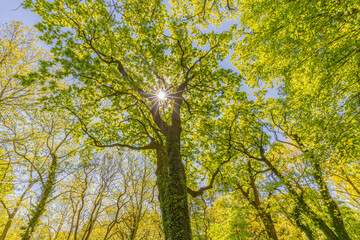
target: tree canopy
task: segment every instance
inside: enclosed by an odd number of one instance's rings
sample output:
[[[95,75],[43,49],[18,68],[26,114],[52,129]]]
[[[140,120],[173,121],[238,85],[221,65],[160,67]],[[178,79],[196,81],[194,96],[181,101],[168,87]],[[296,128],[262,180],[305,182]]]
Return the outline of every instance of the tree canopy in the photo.
[[[36,39],[34,30],[24,29],[16,22],[6,26],[7,32],[26,31],[24,35],[9,34],[1,38],[0,67],[4,69],[1,81],[0,107],[4,109],[1,120],[1,169],[3,189],[0,193],[2,208],[0,216],[3,229],[2,240],[16,232],[23,239],[39,238],[60,239],[280,239],[360,239],[359,205],[360,189],[359,183],[360,128],[359,36],[360,5],[355,1],[262,1],[256,0],[224,1],[125,1],[89,0],[85,1],[63,0],[25,0],[22,6],[38,14],[43,20],[36,25],[39,38],[52,47],[48,53],[30,44]],[[28,220],[19,223],[22,229],[11,224],[17,211]],[[17,190],[13,187],[19,178],[25,186]],[[7,201],[15,198],[17,202],[12,208]],[[20,48],[25,42],[31,45],[28,50]],[[20,177],[15,170],[20,170],[25,173]],[[10,107],[11,103],[18,108],[15,112]],[[17,59],[9,63],[10,55]]]

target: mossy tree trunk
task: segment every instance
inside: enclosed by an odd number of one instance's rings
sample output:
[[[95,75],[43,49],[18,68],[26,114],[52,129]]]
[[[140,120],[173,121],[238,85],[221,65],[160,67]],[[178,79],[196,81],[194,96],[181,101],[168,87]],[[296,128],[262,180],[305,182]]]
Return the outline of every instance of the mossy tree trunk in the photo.
[[[320,164],[319,160],[314,157],[313,160],[314,161],[313,165],[314,169],[313,176],[319,188],[320,193],[324,200],[324,204],[326,205],[331,221],[333,227],[339,238],[343,240],[349,240],[351,239],[346,230],[344,222],[338,205],[333,198],[330,193],[328,186],[323,177],[323,173]]]
[[[51,154],[52,161],[50,167],[48,175],[48,178],[43,189],[40,199],[32,212],[32,215],[27,226],[26,227],[23,235],[22,236],[22,240],[27,240],[31,239],[31,237],[37,226],[42,215],[43,215],[44,211],[53,190],[56,182],[56,172],[58,164],[57,163],[57,158],[55,154]]]
[[[159,194],[159,198],[162,215],[162,219],[164,230],[165,239],[170,239],[187,240],[191,239],[190,217],[188,203],[185,171],[183,162],[182,161],[180,153],[180,144],[181,125],[174,125],[170,127],[165,139],[165,143],[163,147],[157,150],[158,165],[157,174],[157,183]]]
[[[313,151],[306,148],[306,147],[298,136],[293,136],[295,141],[301,148],[303,153],[307,155],[311,161],[313,168],[313,172],[312,174],[319,189],[321,195],[324,201],[323,202],[328,210],[327,213],[329,214],[332,226],[338,238],[342,240],[349,240],[351,239],[346,230],[342,215],[338,205],[331,195],[327,184],[324,178],[324,174],[321,167],[320,160],[315,155]]]
[[[313,222],[324,234],[328,239],[333,240],[340,240],[336,234],[327,224],[318,214],[311,210],[311,208],[304,200],[301,195],[302,194],[298,194],[294,187],[291,184],[284,176],[283,174],[279,172],[277,168],[266,158],[264,154],[261,154],[261,156],[260,161],[264,162],[275,175],[280,179],[286,187],[291,195],[292,195],[297,202],[297,206],[301,209],[302,213],[307,215]]]
[[[191,230],[190,217],[187,192],[185,168],[181,158],[181,130],[182,132],[180,112],[183,100],[182,95],[189,79],[186,79],[177,89],[175,93],[170,96],[174,101],[171,118],[171,125],[157,124],[163,128],[163,142],[157,150],[157,169],[156,173],[157,177],[157,185],[159,193],[159,199],[162,216],[162,222],[164,230],[165,239],[178,240],[190,240],[192,237]]]

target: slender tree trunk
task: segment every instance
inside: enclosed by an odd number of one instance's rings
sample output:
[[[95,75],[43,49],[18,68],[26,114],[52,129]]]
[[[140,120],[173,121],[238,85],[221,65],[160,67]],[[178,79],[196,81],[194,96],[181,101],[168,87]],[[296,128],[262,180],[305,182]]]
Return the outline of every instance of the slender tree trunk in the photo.
[[[248,199],[256,209],[258,212],[266,229],[266,231],[270,239],[277,240],[278,240],[276,229],[270,213],[266,211],[266,208],[264,208],[262,202],[261,204],[260,196],[255,181],[255,177],[251,172],[250,161],[249,164],[250,184],[254,194],[254,201],[251,201],[249,196],[248,195]]]
[[[84,187],[82,187],[82,191],[80,196],[81,198],[81,202],[76,204],[81,204],[77,212],[74,212],[76,220],[75,224],[74,235],[74,240],[77,240],[78,238],[79,232],[80,222],[82,218],[81,217],[82,212],[85,207],[85,199],[86,191],[88,190],[89,186],[88,180],[89,176],[89,173],[87,173],[85,168],[83,169],[85,176],[84,182],[85,181]],[[77,206],[76,209],[78,208]],[[79,237],[80,239],[80,236]]]
[[[166,135],[166,139],[165,146],[157,150],[157,157],[158,161],[157,165],[157,184],[159,192],[159,198],[162,215],[162,220],[164,231],[165,239],[178,240],[191,240],[191,236],[190,219],[188,203],[185,171],[180,154],[180,140],[181,128],[180,124],[174,124],[169,129],[169,131]]]
[[[24,195],[25,195],[24,193],[18,202],[15,208],[12,212],[11,215],[9,212],[8,219],[5,225],[2,234],[1,232],[0,240],[5,240],[8,232],[10,229],[12,225],[13,220],[15,216],[19,209],[20,203],[22,200]]]
[[[6,238],[6,236],[12,224],[13,218],[15,214],[11,214],[11,215],[6,223],[2,233],[0,237],[1,240],[5,240]]]
[[[316,236],[309,226],[305,223],[302,221],[301,216],[301,210],[298,204],[294,207],[293,217],[295,220],[296,225],[305,233],[309,240],[313,240],[317,239],[314,237]],[[302,198],[302,194],[300,197]]]
[[[125,204],[126,203],[120,203],[122,199],[122,198],[126,193],[127,186],[125,186],[125,190],[123,194],[122,192],[118,197],[116,204],[117,209],[116,210],[115,216],[112,222],[111,221],[107,227],[106,233],[104,237],[104,240],[106,240],[110,238],[111,236],[111,234],[110,234],[112,230],[119,220],[120,211]]]
[[[248,201],[256,210],[260,217],[264,225],[269,238],[273,240],[278,240],[276,229],[270,213],[266,211],[266,207],[264,207],[264,205],[261,201],[261,199],[260,194],[256,185],[256,180],[254,175],[251,169],[251,164],[252,163],[248,162],[248,172],[250,176],[249,179],[249,183],[251,190],[252,188],[253,195],[253,199],[250,195],[250,192],[245,190],[242,186],[238,185],[238,189],[242,192],[243,195]]]
[[[66,214],[60,221],[60,222],[55,234],[54,239],[58,239],[58,237],[62,229],[63,224],[65,220],[65,218]]]
[[[82,238],[83,240],[87,240],[89,239],[96,221],[98,217],[100,209],[101,209],[102,205],[103,194],[107,185],[106,181],[102,182],[98,193],[94,202],[94,204],[89,217],[88,223],[86,227],[85,233],[84,233]]]
[[[8,232],[10,229],[14,218],[17,213],[22,202],[28,192],[32,187],[35,183],[37,181],[32,181],[27,187],[20,197],[20,198],[17,202],[15,207],[14,210],[10,213],[4,202],[2,202],[4,208],[7,210],[8,214],[8,220],[6,223],[2,233],[1,232],[0,240],[5,240]]]
[[[304,213],[308,215],[308,216],[319,228],[326,236],[329,240],[342,240],[342,239],[338,237],[334,231],[314,212],[311,209],[298,193],[297,193],[293,187],[286,179],[271,163],[265,156],[262,156],[261,161],[263,161],[271,170],[284,184],[287,188],[289,192],[297,201],[297,203],[299,207]]]
[[[142,179],[142,183],[141,188],[140,198],[138,202],[138,207],[135,209],[137,210],[135,214],[133,226],[131,230],[130,239],[128,240],[135,240],[137,235],[140,223],[140,222],[142,219],[143,200],[144,194],[144,187],[145,179]],[[145,178],[145,175],[144,176]]]
[[[51,163],[47,181],[42,192],[40,199],[35,208],[27,226],[25,230],[25,232],[22,237],[22,240],[27,240],[31,239],[31,237],[42,215],[45,210],[46,205],[55,184],[56,177],[57,161],[57,157],[54,155],[52,155],[52,161]]]
[[[323,177],[323,175],[319,161],[317,159],[313,158],[314,162],[314,173],[313,175],[315,179],[320,190],[320,193],[324,200],[324,202],[328,210],[329,215],[330,215],[333,227],[335,230],[340,239],[345,240],[350,240],[350,238],[345,228],[341,213],[336,202],[334,200],[331,195],[327,185]]]

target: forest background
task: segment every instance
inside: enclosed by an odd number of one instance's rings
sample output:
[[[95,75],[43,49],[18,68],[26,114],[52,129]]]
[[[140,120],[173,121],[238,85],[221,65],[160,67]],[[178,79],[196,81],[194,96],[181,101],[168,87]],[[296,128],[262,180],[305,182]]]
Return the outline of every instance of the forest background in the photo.
[[[141,1],[70,0],[38,1],[27,0],[11,8],[20,16],[3,17],[0,32],[0,170],[0,239],[329,239],[333,240],[360,239],[359,133],[360,79],[360,4],[355,0],[341,1],[246,0],[238,1]]]

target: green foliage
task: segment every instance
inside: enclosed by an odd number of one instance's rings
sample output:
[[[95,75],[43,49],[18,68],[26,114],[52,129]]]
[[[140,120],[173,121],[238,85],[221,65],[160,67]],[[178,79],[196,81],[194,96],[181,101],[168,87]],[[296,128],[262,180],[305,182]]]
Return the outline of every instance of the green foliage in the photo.
[[[356,0],[342,1],[251,0],[231,1],[175,1],[164,2],[157,0],[112,1],[100,0],[77,1],[69,0],[25,0],[23,6],[40,15],[43,19],[36,27],[41,33],[41,39],[52,46],[51,57],[27,54],[25,48],[14,49],[11,54],[0,54],[1,81],[5,94],[0,97],[0,107],[5,116],[13,116],[12,127],[21,122],[37,128],[44,119],[70,115],[75,118],[68,128],[64,122],[59,123],[67,131],[71,129],[74,140],[88,147],[77,155],[79,166],[66,160],[59,168],[74,177],[61,187],[64,193],[70,188],[71,195],[64,195],[61,221],[66,221],[71,228],[57,231],[58,238],[81,237],[87,239],[113,236],[133,239],[137,236],[147,237],[146,230],[153,229],[158,234],[152,238],[191,239],[189,216],[191,216],[193,239],[359,239],[358,218],[360,191],[359,179],[360,127],[359,35],[360,5]],[[156,174],[160,205],[143,212],[138,207],[153,206],[147,195],[138,194],[140,189],[148,189],[135,184],[129,187],[127,179],[135,180],[134,175],[128,176],[114,165],[114,176],[122,175],[126,184],[122,185],[97,167],[94,160],[100,151],[97,147],[125,147],[137,150],[149,150],[150,159],[144,159],[152,174]],[[41,88],[43,92],[39,94],[45,109],[57,113],[31,119],[25,118],[23,110],[12,112],[6,106],[14,102],[26,105],[34,99],[22,97]],[[0,149],[0,169],[4,182],[14,180],[13,165],[5,159],[16,151],[24,153],[27,147],[36,148],[43,140],[32,140],[27,144]],[[33,164],[43,173],[48,172],[48,159],[42,154],[27,152]],[[12,63],[19,59],[27,61],[41,58],[39,70]],[[164,237],[158,225],[144,226],[153,219],[159,220],[159,206],[162,212]],[[222,62],[231,56],[231,61],[241,74],[222,67]],[[3,188],[0,197],[7,201],[14,187],[10,184]],[[62,225],[40,208],[45,218],[50,218],[47,229],[53,224]],[[116,194],[103,189],[110,181],[117,187]],[[186,190],[196,199],[191,199],[191,214],[188,213]],[[137,224],[116,222],[121,215]],[[88,176],[109,178],[109,182],[96,181]],[[44,139],[44,131],[33,131],[38,139]],[[9,43],[1,38],[3,49],[11,49]],[[157,98],[158,91],[165,91],[166,99]],[[80,222],[80,214],[88,215],[89,221]],[[35,231],[36,236],[46,238],[41,229]],[[18,38],[33,43],[31,35]],[[47,137],[55,142],[60,133]],[[72,205],[72,218],[65,214]],[[24,137],[27,132],[25,127],[23,132],[13,131]],[[251,88],[254,98],[243,90]],[[137,199],[139,195],[144,196],[135,203],[127,199]],[[32,114],[44,113],[32,108]],[[74,169],[81,169],[80,173],[72,175]],[[124,189],[131,189],[130,193],[122,195]],[[8,127],[11,121],[2,118]],[[49,203],[49,212],[56,211]],[[72,147],[66,146],[62,151],[69,151]],[[99,214],[103,208],[107,215]]]
[[[163,89],[171,95],[185,79],[189,79],[188,86],[183,95],[190,109],[183,108],[184,129],[197,125],[198,118],[213,118],[219,115],[218,111],[227,90],[232,88],[236,76],[219,68],[219,60],[224,59],[228,52],[228,44],[232,36],[227,32],[216,34],[212,32],[203,34],[195,23],[182,20],[183,15],[178,12],[168,12],[163,4],[158,1],[144,1],[111,3],[104,1],[87,1],[86,3],[70,1],[25,1],[24,7],[30,7],[44,18],[37,26],[42,33],[41,39],[48,43],[55,43],[52,51],[55,60],[43,64],[42,70],[46,76],[51,75],[54,79],[77,78],[68,89],[60,90],[53,88],[57,97],[56,103],[76,113],[88,127],[89,134],[95,136],[102,143],[122,142],[134,146],[143,146],[150,142],[151,138],[158,139],[153,127],[153,123],[147,100],[137,91],[141,89],[155,98],[158,90]],[[170,124],[171,108],[174,103],[170,98],[161,105],[160,113],[166,123]],[[60,64],[61,68],[51,74],[45,70],[51,64]],[[116,61],[120,61],[127,73],[126,77],[120,73]],[[183,133],[183,142],[189,138]],[[211,51],[202,50],[210,47]]]

